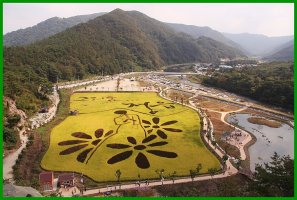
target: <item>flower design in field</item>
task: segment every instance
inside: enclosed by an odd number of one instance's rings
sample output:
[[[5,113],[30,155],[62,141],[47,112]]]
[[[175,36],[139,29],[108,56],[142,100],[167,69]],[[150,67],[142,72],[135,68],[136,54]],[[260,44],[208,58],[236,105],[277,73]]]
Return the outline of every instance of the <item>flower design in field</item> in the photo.
[[[162,106],[167,109],[173,109],[176,107],[172,105],[174,103],[167,103],[158,101],[157,104],[153,104],[150,102],[146,102],[138,104],[130,103],[121,103],[124,105],[128,106],[128,108],[138,107],[139,106],[143,106],[148,110],[149,110],[150,115],[151,114],[155,114],[159,112],[160,110],[161,109],[157,110],[156,108],[158,107],[162,107]]]
[[[106,146],[113,149],[125,149],[125,151],[115,155],[115,156],[111,157],[107,162],[109,164],[114,164],[122,161],[127,159],[133,155],[133,153],[137,153],[137,155],[135,159],[135,162],[138,167],[142,169],[146,169],[150,167],[150,164],[148,158],[146,157],[146,153],[152,154],[156,156],[167,158],[175,158],[179,155],[175,154],[177,153],[153,149],[154,147],[163,146],[168,144],[169,143],[165,141],[153,142],[151,142],[157,138],[157,136],[155,135],[151,135],[146,138],[142,140],[141,144],[137,143],[136,139],[133,137],[127,137],[129,144],[120,144],[116,143],[112,144],[107,144]]]
[[[81,132],[75,132],[71,134],[74,137],[79,139],[67,140],[58,143],[59,146],[67,146],[68,148],[60,152],[59,155],[66,155],[71,154],[78,151],[82,150],[84,150],[79,153],[77,157],[77,161],[84,163],[86,160],[90,152],[92,152],[87,161],[91,158],[93,154],[97,149],[100,145],[102,141],[113,133],[113,129],[109,131],[104,134],[104,130],[103,129],[99,129],[94,132],[94,136]]]
[[[146,120],[142,120],[143,125],[144,123],[144,128],[147,129],[147,133],[149,134],[152,133],[153,130],[156,130],[157,135],[163,139],[165,139],[167,138],[167,134],[163,131],[176,132],[182,132],[182,130],[174,128],[166,127],[168,126],[176,123],[179,121],[174,120],[165,122],[161,124],[160,123],[160,119],[158,117],[154,117],[153,119],[152,117],[152,122]]]
[[[158,101],[157,104],[158,105],[154,105],[150,107],[162,106],[168,109],[173,109],[176,107],[173,105],[171,105],[175,103],[167,103]]]

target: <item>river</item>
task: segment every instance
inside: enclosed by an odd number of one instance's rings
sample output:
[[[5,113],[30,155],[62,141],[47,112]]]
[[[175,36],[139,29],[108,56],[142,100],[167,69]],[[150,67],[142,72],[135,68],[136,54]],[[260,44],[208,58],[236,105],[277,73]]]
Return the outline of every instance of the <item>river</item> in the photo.
[[[254,171],[256,163],[263,164],[265,161],[266,163],[271,161],[271,157],[276,151],[280,155],[288,155],[292,158],[294,158],[294,129],[288,125],[283,123],[281,127],[277,128],[273,128],[263,125],[254,124],[250,123],[247,119],[252,116],[249,114],[236,114],[230,117],[226,120],[231,123],[237,120],[239,126],[244,127],[244,129],[252,133],[257,139],[256,143],[252,145],[249,149],[250,159],[250,167],[252,171]]]

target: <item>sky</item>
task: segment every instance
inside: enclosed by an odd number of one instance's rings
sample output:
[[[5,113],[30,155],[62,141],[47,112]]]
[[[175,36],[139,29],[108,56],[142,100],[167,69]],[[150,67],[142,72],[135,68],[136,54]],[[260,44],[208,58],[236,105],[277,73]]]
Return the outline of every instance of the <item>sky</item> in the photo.
[[[123,4],[115,3],[82,3],[78,4],[60,3],[34,3],[30,4],[12,3],[4,3],[3,8],[3,32],[5,33],[32,26],[51,17],[69,17],[77,15],[89,14],[103,12],[109,12],[117,8],[128,11],[131,10],[136,10],[160,21],[200,26],[208,26],[220,32],[235,33],[246,33],[263,34],[269,36],[281,36],[294,34],[294,5],[293,3],[249,4],[245,3],[231,4],[198,3],[168,4],[130,3]]]

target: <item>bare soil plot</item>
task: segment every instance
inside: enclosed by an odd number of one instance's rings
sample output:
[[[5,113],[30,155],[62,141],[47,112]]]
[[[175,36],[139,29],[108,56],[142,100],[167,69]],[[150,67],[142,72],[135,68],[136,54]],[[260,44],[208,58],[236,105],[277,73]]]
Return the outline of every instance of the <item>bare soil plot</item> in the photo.
[[[225,142],[221,140],[222,134],[226,132],[230,132],[234,130],[234,128],[224,123],[220,120],[221,114],[219,113],[208,111],[206,111],[207,115],[211,121],[214,127],[214,136],[219,145],[220,146],[230,155],[237,158],[240,156],[240,152],[238,148]]]
[[[188,92],[184,92],[179,90],[175,90],[169,89],[171,90],[167,90],[165,96],[175,101],[182,102],[188,104],[189,102],[189,98],[193,96],[195,94]]]
[[[240,106],[237,106],[233,104],[230,104],[226,102],[215,100],[213,99],[200,96],[199,96],[195,98],[194,101],[198,106],[203,108],[212,110],[220,112],[227,112],[234,111],[240,109]]]

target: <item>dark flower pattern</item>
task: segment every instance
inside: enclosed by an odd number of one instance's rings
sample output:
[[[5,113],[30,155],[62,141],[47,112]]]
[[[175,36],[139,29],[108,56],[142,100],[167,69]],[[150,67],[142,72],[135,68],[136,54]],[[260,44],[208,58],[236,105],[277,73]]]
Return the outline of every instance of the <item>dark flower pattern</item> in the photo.
[[[176,132],[182,132],[182,130],[173,128],[166,127],[168,126],[176,123],[179,121],[174,120],[165,122],[161,124],[158,123],[160,123],[160,119],[158,117],[154,117],[153,119],[152,117],[152,122],[146,120],[142,120],[143,125],[144,123],[144,128],[147,129],[147,133],[149,134],[153,132],[153,130],[156,130],[156,134],[163,139],[165,139],[167,138],[167,134],[163,131]]]
[[[75,132],[71,134],[74,137],[79,139],[68,140],[64,141],[58,143],[59,146],[72,146],[60,152],[59,155],[66,155],[71,154],[80,150],[84,149],[77,157],[77,161],[84,163],[86,160],[90,152],[92,152],[92,153],[89,158],[90,159],[92,155],[96,150],[100,142],[105,138],[109,136],[113,133],[113,129],[109,131],[104,134],[104,130],[103,129],[99,129],[94,132],[94,136],[92,136],[83,132]]]
[[[155,107],[163,106],[165,108],[169,109],[173,109],[176,107],[172,105],[174,103],[166,103],[158,101],[157,104],[151,104],[151,102],[145,102],[141,104],[127,103],[123,103],[123,105],[127,105],[128,107],[129,108],[141,106],[143,106],[147,109],[148,109],[150,114],[154,114],[158,113],[158,110],[154,110]]]
[[[150,167],[150,163],[146,156],[146,153],[152,154],[156,156],[167,158],[175,158],[178,156],[175,152],[171,152],[160,150],[156,150],[151,148],[162,146],[169,144],[165,141],[153,142],[151,142],[157,138],[157,136],[155,135],[151,135],[143,139],[141,143],[139,144],[134,137],[127,137],[127,140],[129,144],[118,144],[120,143],[107,144],[106,146],[113,149],[126,149],[126,151],[120,153],[110,158],[107,162],[109,164],[114,164],[122,161],[127,159],[133,155],[133,153],[137,153],[137,155],[135,159],[136,166],[142,169],[146,169]]]

